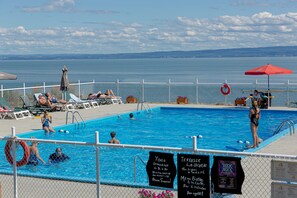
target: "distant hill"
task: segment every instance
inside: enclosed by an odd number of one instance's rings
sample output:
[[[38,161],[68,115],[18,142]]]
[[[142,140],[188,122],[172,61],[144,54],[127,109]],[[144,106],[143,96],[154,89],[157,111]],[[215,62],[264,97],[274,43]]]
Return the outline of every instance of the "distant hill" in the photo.
[[[130,53],[108,54],[44,54],[22,55],[0,55],[0,60],[46,60],[69,59],[132,59],[155,58],[206,58],[229,57],[281,57],[286,56],[288,57],[297,56],[297,46],[283,46],[281,47],[272,47],[250,48],[238,48],[230,49],[208,50],[184,51],[167,51],[157,52],[135,53]]]

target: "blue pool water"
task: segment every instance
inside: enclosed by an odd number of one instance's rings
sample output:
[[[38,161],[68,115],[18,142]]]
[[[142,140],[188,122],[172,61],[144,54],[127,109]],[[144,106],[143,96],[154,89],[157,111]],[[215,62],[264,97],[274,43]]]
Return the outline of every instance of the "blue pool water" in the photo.
[[[89,142],[95,142],[95,131],[99,131],[100,137],[100,142],[106,143],[110,138],[110,132],[115,131],[119,140],[124,144],[147,145],[186,148],[192,148],[192,140],[188,136],[202,135],[204,137],[198,140],[198,148],[226,150],[226,146],[239,147],[237,140],[246,140],[252,142],[248,114],[248,109],[219,109],[197,108],[155,108],[151,113],[141,112],[135,114],[136,120],[129,120],[128,113],[117,116],[117,115],[95,120],[91,120],[86,123],[87,128],[81,129],[75,129],[74,125],[56,127],[56,130],[63,129],[69,131],[69,134],[58,132],[54,134],[47,135],[41,130],[20,135],[20,137],[29,137],[33,136],[39,139],[50,139]],[[27,166],[19,167],[19,173],[53,177],[60,177],[77,180],[95,181],[96,175],[95,148],[90,146],[62,145],[39,143],[40,156],[47,161],[49,155],[54,152],[55,148],[60,146],[66,154],[70,156],[71,160],[57,165],[40,165],[36,167]],[[134,181],[133,173],[134,161],[135,156],[140,156],[144,161],[148,160],[148,151],[144,150],[108,148],[104,147],[100,149],[100,163],[101,181],[112,182],[121,182],[130,183]],[[287,119],[295,120],[297,113],[296,111],[278,111],[262,110],[259,131],[259,136],[264,140],[268,140],[281,122]],[[146,177],[145,166],[138,161],[137,168],[137,182],[147,182]],[[6,160],[0,161],[0,169],[3,171],[11,171],[11,167]],[[0,156],[5,159],[4,152]],[[1,146],[5,147],[3,141]]]

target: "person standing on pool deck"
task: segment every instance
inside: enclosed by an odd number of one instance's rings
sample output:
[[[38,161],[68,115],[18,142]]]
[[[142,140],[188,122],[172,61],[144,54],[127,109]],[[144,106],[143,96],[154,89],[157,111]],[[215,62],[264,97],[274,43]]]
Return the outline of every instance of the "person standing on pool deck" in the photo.
[[[112,139],[109,140],[108,143],[115,144],[120,144],[120,142],[117,138],[116,140],[116,133],[115,132],[111,132],[110,135]]]
[[[258,133],[258,128],[260,116],[260,110],[258,106],[258,102],[255,100],[254,100],[251,107],[249,112],[250,124],[253,140],[253,146],[251,146],[251,148],[255,148],[258,147],[260,140],[257,133]]]
[[[42,127],[47,133],[51,132],[55,132],[55,131],[50,125],[51,122],[52,124],[52,116],[49,115],[47,111],[45,111],[43,117],[41,119]]]

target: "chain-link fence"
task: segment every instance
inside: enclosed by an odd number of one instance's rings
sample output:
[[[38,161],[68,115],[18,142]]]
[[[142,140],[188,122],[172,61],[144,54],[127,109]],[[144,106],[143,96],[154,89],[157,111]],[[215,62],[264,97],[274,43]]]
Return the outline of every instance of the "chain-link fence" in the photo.
[[[210,169],[212,166],[214,157],[220,156],[227,157],[235,157],[240,159],[242,168],[244,172],[244,181],[241,190],[243,194],[220,194],[215,192],[210,187],[210,197],[223,197],[266,198],[271,197],[271,186],[273,181],[271,178],[271,160],[281,160],[297,163],[296,156],[275,155],[239,152],[233,152],[195,149],[197,139],[193,136],[193,148],[182,148],[113,144],[98,143],[98,135],[94,142],[79,142],[24,138],[2,138],[0,144],[2,148],[1,156],[2,162],[0,162],[1,182],[1,193],[3,198],[8,197],[59,197],[63,198],[72,197],[90,197],[113,198],[132,198],[147,197],[140,195],[155,193],[155,195],[167,193],[172,197],[179,197],[178,181],[179,175],[174,179],[173,188],[158,187],[149,185],[148,171],[147,166],[151,150],[173,155],[174,163],[179,170],[177,156],[180,154],[190,154],[196,156],[209,156]],[[200,169],[194,167],[193,170]],[[208,171],[204,172],[207,176]]]

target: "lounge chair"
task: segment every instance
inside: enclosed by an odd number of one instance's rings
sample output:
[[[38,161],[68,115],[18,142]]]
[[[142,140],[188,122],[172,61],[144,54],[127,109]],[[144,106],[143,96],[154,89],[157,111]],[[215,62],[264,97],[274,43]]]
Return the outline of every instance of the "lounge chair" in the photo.
[[[34,106],[43,108],[46,107],[51,109],[48,111],[59,111],[64,110],[64,105],[60,104],[53,104],[53,106],[40,104],[39,99],[39,95],[43,95],[46,99],[46,96],[44,94],[40,93],[34,93],[34,97],[36,105]]]
[[[49,107],[38,107],[35,105],[34,105],[32,101],[31,102],[27,95],[20,97],[23,103],[23,109],[27,109],[28,110],[34,115],[39,115],[46,111],[51,111],[51,108]]]
[[[121,97],[119,96],[115,96],[112,91],[113,90],[108,90],[106,91],[110,93],[104,94],[103,94],[100,92],[99,92],[95,95],[97,95],[97,98],[95,98],[99,100],[103,100],[107,103],[105,104],[121,104],[122,102]]]
[[[66,94],[66,97],[69,101],[70,102],[76,103],[77,105],[81,106],[85,109],[95,108],[99,107],[99,105],[97,101],[93,100],[83,100],[79,98],[73,94],[68,92],[68,94]]]
[[[27,110],[20,108],[15,108],[11,107],[11,105],[7,102],[5,98],[1,97],[0,98],[0,107],[1,105],[0,112],[0,118],[3,119],[7,118],[8,117],[13,118],[17,120],[22,119],[29,117],[31,117],[31,114],[29,110]]]

